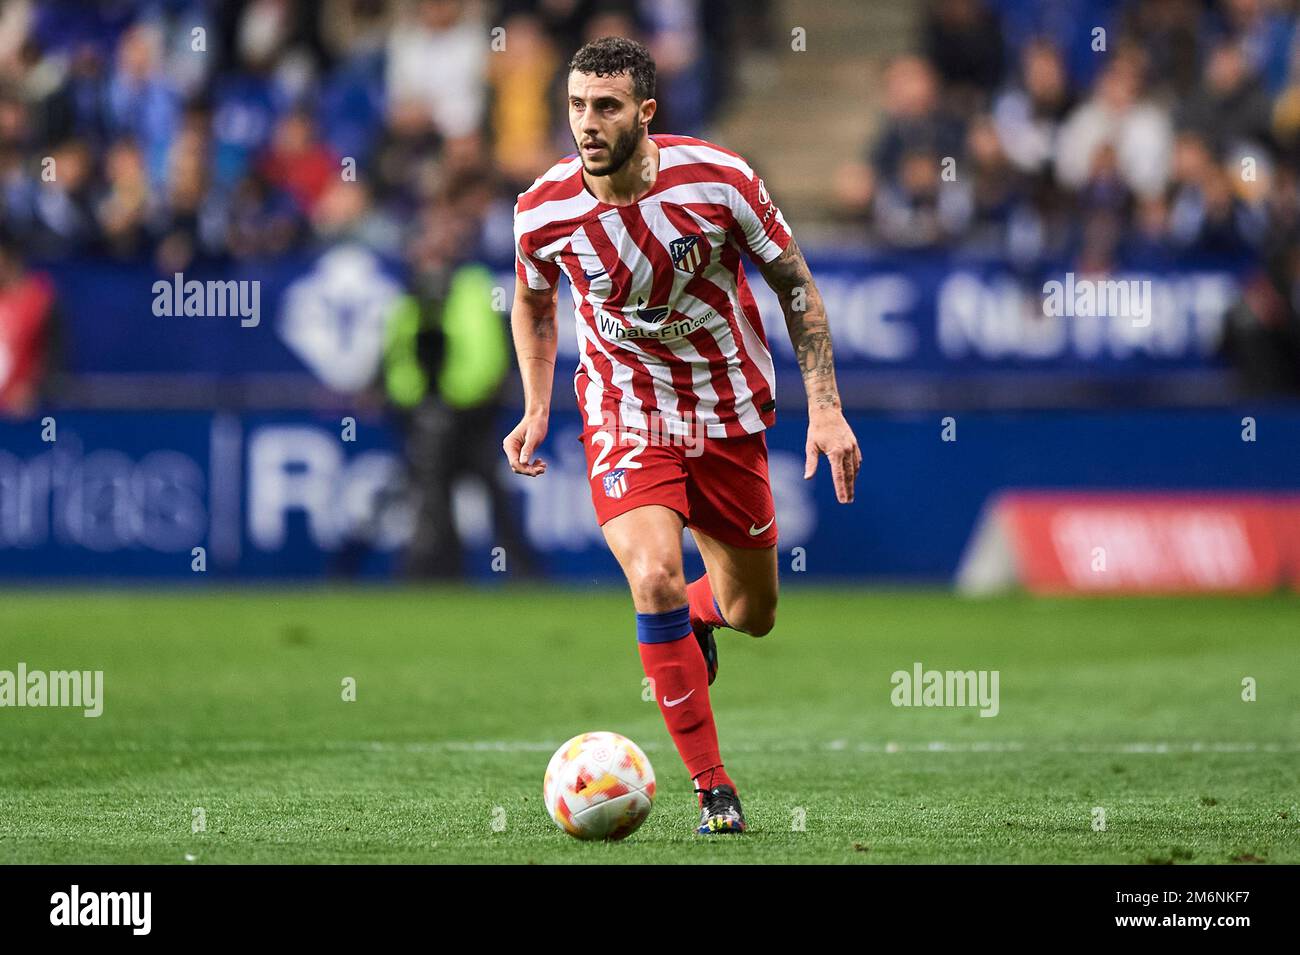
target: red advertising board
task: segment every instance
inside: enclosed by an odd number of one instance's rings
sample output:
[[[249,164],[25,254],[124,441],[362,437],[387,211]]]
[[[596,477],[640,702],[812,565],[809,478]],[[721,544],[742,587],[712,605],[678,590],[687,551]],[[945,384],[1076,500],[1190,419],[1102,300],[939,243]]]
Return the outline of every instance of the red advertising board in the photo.
[[[958,575],[959,589],[974,593],[996,591],[1019,585],[1035,593],[1117,593],[1260,592],[1287,586],[1300,587],[1300,495],[1148,492],[1132,493],[1013,491],[998,496],[986,508],[964,556]]]

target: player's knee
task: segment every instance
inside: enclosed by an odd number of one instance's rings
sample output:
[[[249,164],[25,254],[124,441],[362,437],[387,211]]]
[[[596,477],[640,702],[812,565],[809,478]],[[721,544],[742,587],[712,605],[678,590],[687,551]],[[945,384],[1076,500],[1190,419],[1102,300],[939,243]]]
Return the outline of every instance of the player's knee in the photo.
[[[741,599],[734,608],[729,608],[727,620],[731,627],[754,637],[762,637],[771,632],[775,625],[776,613],[776,601]]]
[[[669,563],[650,560],[638,564],[628,576],[638,606],[655,607],[659,612],[677,608],[686,602],[685,580],[681,570]]]
[[[745,632],[754,637],[761,637],[766,635],[771,632],[775,625],[775,611],[771,610],[752,617],[748,622],[748,626]]]

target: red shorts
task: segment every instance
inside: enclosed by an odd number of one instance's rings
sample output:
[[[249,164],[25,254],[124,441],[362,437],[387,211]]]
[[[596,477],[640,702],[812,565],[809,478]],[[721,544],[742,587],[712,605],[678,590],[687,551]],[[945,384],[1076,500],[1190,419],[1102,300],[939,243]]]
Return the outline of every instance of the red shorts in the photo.
[[[636,507],[658,504],[678,511],[686,524],[730,546],[759,549],[775,546],[778,534],[768,471],[767,447],[764,431],[736,438],[703,438],[701,443],[678,443],[665,440],[650,441],[646,432],[625,429],[616,433],[607,428],[587,426],[582,435],[594,508],[600,525]]]

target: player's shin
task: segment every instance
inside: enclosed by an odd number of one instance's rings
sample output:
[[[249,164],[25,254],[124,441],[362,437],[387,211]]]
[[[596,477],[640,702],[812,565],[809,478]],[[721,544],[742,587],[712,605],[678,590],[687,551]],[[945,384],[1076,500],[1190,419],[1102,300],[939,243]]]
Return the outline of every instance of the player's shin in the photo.
[[[707,667],[692,636],[689,606],[684,606],[675,610],[656,614],[637,614],[637,638],[644,671],[650,679],[655,698],[677,750],[693,779],[714,769],[713,777],[721,781],[727,776],[722,768],[715,723],[709,699]]]

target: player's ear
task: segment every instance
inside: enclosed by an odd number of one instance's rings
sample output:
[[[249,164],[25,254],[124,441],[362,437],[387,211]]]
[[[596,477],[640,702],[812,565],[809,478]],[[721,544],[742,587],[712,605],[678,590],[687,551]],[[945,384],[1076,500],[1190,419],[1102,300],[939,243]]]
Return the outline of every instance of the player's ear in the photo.
[[[657,109],[657,101],[653,98],[649,98],[641,102],[640,107],[640,118],[642,124],[648,126]]]

